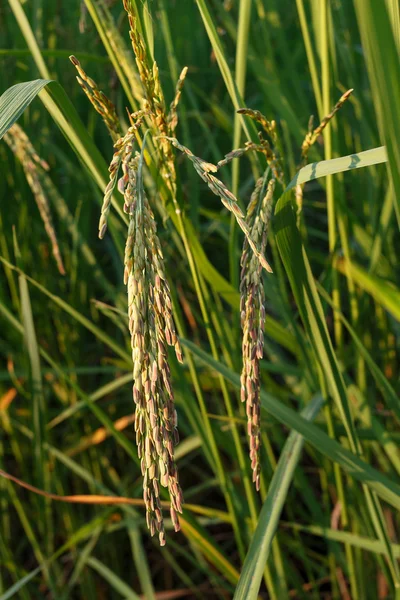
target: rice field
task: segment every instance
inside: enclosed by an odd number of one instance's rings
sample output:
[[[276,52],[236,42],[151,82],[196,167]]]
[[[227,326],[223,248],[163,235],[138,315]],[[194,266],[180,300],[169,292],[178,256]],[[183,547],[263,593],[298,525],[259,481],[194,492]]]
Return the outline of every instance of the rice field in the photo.
[[[398,267],[400,211],[400,9],[397,0],[96,0],[5,0],[0,6],[0,582],[0,599],[200,599],[243,600],[304,598],[342,600],[400,599],[400,428],[400,271]]]

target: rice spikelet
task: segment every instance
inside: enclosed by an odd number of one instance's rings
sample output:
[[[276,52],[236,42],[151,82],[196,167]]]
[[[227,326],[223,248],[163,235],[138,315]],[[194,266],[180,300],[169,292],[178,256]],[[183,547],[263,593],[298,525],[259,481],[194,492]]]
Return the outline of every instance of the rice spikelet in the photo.
[[[76,78],[79,84],[95,109],[101,116],[114,142],[120,137],[122,132],[120,122],[116,112],[115,106],[112,102],[98,87],[95,81],[86,74],[79,61],[75,56],[71,55],[70,60],[77,70],[79,75]]]
[[[328,124],[338,111],[348,99],[354,90],[350,89],[344,93],[328,115],[325,116],[316,128],[313,127],[314,117],[311,116],[308,123],[308,131],[303,141],[301,148],[301,161],[298,167],[299,169],[306,165],[309,151],[312,145],[314,145],[320,135],[321,135]],[[304,184],[297,184],[295,190],[295,198],[297,210],[296,211],[296,218],[297,226],[300,230],[303,204],[303,194]]]
[[[123,4],[128,16],[130,28],[130,36],[139,74],[145,95],[143,103],[143,108],[157,134],[160,154],[160,173],[170,192],[177,212],[179,212],[176,196],[176,175],[174,155],[166,137],[172,134],[176,128],[178,120],[176,111],[187,71],[187,66],[183,69],[177,82],[174,97],[167,116],[166,104],[159,75],[158,65],[155,61],[150,65],[143,40],[139,30],[137,20],[131,0],[123,0]]]
[[[303,164],[305,164],[308,154],[310,147],[316,142],[318,138],[323,132],[325,128],[332,119],[336,113],[343,105],[348,99],[352,93],[354,89],[349,89],[344,93],[328,115],[325,116],[317,127],[312,131],[312,118],[310,119],[309,124],[309,129],[301,146]]]
[[[176,128],[178,123],[177,107],[179,103],[184,82],[187,74],[188,68],[184,67],[182,70],[176,85],[174,98],[170,105],[170,109],[168,114],[167,121],[168,126],[170,135],[172,135]]]
[[[144,114],[142,110],[129,116],[132,123],[126,134],[118,139],[114,145],[115,151],[109,169],[109,182],[105,190],[99,223],[99,238],[102,239],[106,233],[108,216],[111,208],[112,195],[116,186],[120,168],[125,154],[125,161],[128,160],[127,155],[131,156],[132,150],[132,145],[136,136],[136,131],[142,124]]]

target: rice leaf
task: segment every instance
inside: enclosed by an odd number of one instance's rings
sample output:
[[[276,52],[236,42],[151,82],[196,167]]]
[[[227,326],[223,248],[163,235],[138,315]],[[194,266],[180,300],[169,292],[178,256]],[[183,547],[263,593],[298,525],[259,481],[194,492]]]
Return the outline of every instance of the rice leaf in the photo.
[[[392,481],[376,469],[372,467],[326,434],[318,427],[310,423],[298,413],[280,402],[270,394],[262,390],[261,392],[262,408],[280,422],[286,426],[300,433],[306,441],[313,445],[318,451],[331,460],[338,463],[347,473],[359,481],[364,482],[382,498],[395,507],[400,508],[400,486]],[[181,343],[206,365],[222,375],[238,389],[240,389],[240,376],[220,362],[215,360],[207,353],[188,340],[182,339]]]
[[[241,573],[240,578],[235,591],[234,600],[257,600],[264,569],[269,557],[271,547],[279,522],[280,516],[284,506],[289,488],[299,461],[304,441],[303,437],[295,432],[291,432],[284,446],[269,486],[268,493],[263,505]],[[311,421],[316,417],[323,403],[323,398],[317,395],[302,412],[303,418]]]

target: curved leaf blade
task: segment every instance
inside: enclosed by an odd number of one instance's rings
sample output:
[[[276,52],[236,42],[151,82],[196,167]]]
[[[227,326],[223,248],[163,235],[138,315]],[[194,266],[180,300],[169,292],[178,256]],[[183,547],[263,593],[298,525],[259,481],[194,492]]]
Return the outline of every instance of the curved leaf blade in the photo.
[[[52,80],[42,79],[38,79],[31,81],[17,84],[7,89],[0,98],[0,140],[10,128],[14,124],[37,95]]]
[[[309,164],[302,168],[298,172],[289,184],[286,191],[291,189],[300,184],[326,176],[387,162],[388,158],[385,146],[376,148],[334,159],[325,160]]]
[[[286,406],[270,394],[261,390],[262,408],[281,423],[299,433],[320,452],[332,461],[336,462],[353,478],[366,484],[372,489],[383,499],[396,508],[400,509],[400,486],[341,445],[340,443],[331,438],[318,427],[307,420],[294,410]],[[240,389],[240,376],[228,367],[215,359],[188,340],[181,339],[181,343],[204,364],[219,373],[237,389]]]
[[[336,262],[338,263],[334,266],[342,273],[348,271],[355,282],[360,288],[371,295],[380,305],[391,313],[396,320],[400,322],[400,290],[392,283],[376,275],[367,272],[363,268],[352,261],[347,261],[343,258]]]

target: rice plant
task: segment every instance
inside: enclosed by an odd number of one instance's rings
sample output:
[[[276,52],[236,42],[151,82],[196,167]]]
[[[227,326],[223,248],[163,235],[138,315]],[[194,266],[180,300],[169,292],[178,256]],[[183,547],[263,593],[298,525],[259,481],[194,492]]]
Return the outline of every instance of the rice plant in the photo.
[[[249,599],[320,598],[368,600],[400,598],[399,542],[400,473],[399,436],[399,323],[400,319],[397,95],[399,83],[400,11],[396,1],[310,2],[125,0],[76,0],[66,3],[8,0],[0,8],[1,37],[0,158],[2,164],[0,226],[0,357],[0,598],[194,598]]]

